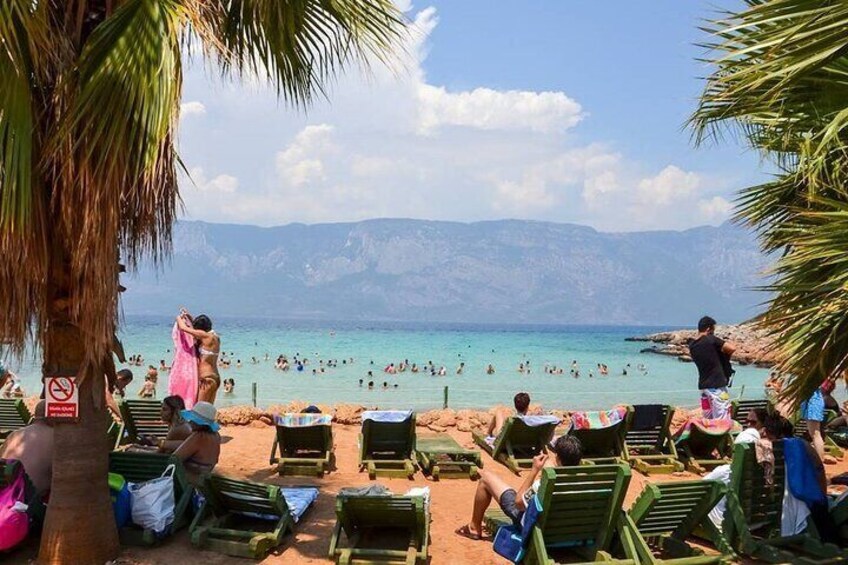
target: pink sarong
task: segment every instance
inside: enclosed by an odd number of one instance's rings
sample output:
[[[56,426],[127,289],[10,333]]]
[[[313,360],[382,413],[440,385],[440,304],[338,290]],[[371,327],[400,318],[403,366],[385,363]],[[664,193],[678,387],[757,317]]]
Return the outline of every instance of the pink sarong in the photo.
[[[168,395],[179,395],[184,401],[187,409],[191,409],[197,400],[198,388],[198,364],[193,337],[179,330],[176,323],[171,333],[174,344],[174,357],[169,374]]]

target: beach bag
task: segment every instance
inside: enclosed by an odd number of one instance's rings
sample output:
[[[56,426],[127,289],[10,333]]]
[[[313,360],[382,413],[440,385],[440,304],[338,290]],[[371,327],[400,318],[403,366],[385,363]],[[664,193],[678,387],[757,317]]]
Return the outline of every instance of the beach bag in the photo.
[[[143,483],[131,484],[129,488],[131,496],[131,508],[132,522],[146,530],[151,530],[158,534],[165,533],[174,520],[175,512],[174,482],[173,477],[175,469],[174,465],[168,465],[162,476]]]
[[[27,508],[25,502],[25,492],[26,486],[23,465],[17,465],[14,477],[10,482],[0,490],[0,551],[6,551],[15,547],[25,539],[29,532],[29,518],[26,512]]]
[[[109,473],[108,478],[111,500],[116,524],[119,529],[125,526],[131,521],[131,497],[128,484],[124,477],[115,473]]]
[[[496,553],[516,564],[520,563],[524,558],[527,545],[531,536],[533,529],[537,522],[542,510],[541,501],[535,495],[528,504],[527,509],[522,516],[520,528],[513,525],[500,527],[496,533],[493,542],[493,548]]]

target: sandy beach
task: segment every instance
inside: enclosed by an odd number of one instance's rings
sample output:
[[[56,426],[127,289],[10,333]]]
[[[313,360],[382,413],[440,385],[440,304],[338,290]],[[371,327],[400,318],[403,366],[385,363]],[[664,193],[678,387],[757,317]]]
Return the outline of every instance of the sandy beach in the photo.
[[[268,564],[287,564],[326,563],[330,535],[335,522],[335,497],[340,488],[365,485],[370,482],[366,473],[359,473],[357,465],[357,437],[360,427],[358,423],[334,423],[336,469],[321,479],[304,477],[280,477],[268,462],[275,429],[258,419],[245,425],[225,425],[222,430],[223,443],[221,458],[215,472],[234,477],[286,486],[316,486],[321,491],[318,500],[295,527],[294,534],[286,537],[283,545],[261,562]],[[453,532],[470,518],[475,482],[463,479],[432,481],[418,471],[413,480],[379,478],[377,482],[397,493],[403,493],[415,486],[428,486],[431,490],[431,564],[504,564],[509,562],[493,553],[491,542],[466,540]],[[250,562],[207,551],[199,551],[191,545],[187,530],[183,530],[157,548],[123,548],[117,564],[150,565],[180,563],[196,563],[217,564]],[[430,433],[434,430],[444,430],[465,447],[475,448],[469,431],[459,431],[470,421],[486,419],[487,413],[464,411],[460,415],[450,410],[419,414],[418,434]],[[517,486],[521,479],[513,475],[502,465],[483,453],[483,465]],[[648,479],[634,470],[626,501],[626,508],[637,497]],[[12,556],[13,561],[22,562],[35,557],[38,540],[33,540],[24,548]],[[251,408],[243,407],[222,410],[222,421],[232,421],[235,415],[257,414],[262,412]],[[654,475],[649,479],[653,482],[699,478],[691,473],[679,473],[675,475]],[[848,463],[844,461],[826,467],[829,477],[848,470]],[[342,418],[355,418],[353,406],[339,406],[338,411]],[[680,410],[675,420],[677,426],[686,417]],[[452,419],[456,426],[441,426],[437,421],[447,424]]]

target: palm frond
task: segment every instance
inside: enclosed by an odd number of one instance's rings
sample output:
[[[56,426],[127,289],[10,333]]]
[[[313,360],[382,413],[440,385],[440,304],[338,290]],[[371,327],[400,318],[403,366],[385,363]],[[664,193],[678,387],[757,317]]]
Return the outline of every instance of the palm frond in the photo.
[[[370,56],[386,62],[405,30],[401,14],[391,0],[209,0],[191,4],[192,29],[201,39],[207,56],[216,61],[222,73],[242,78],[245,74],[264,78],[275,87],[279,96],[295,105],[307,105],[317,93],[323,93],[328,80],[337,75],[345,64],[354,60],[366,65]]]

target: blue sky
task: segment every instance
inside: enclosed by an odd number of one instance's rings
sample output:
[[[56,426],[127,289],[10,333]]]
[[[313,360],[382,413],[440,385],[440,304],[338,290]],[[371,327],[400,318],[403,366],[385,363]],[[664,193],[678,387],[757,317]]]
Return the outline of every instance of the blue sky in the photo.
[[[696,25],[719,7],[738,7],[738,2],[647,0],[577,2],[561,0],[436,0],[410,3],[399,1],[413,25],[406,56],[392,71],[377,66],[368,77],[352,70],[332,90],[329,103],[319,102],[305,114],[280,105],[262,85],[235,86],[208,80],[198,68],[190,72],[185,85],[181,148],[195,184],[183,183],[188,218],[267,225],[355,220],[373,217],[407,217],[468,221],[503,218],[518,218],[583,223],[605,230],[678,229],[726,220],[735,190],[763,179],[757,156],[730,142],[719,147],[694,148],[684,124],[694,106],[708,68],[695,60],[704,51],[693,44],[706,38]]]

